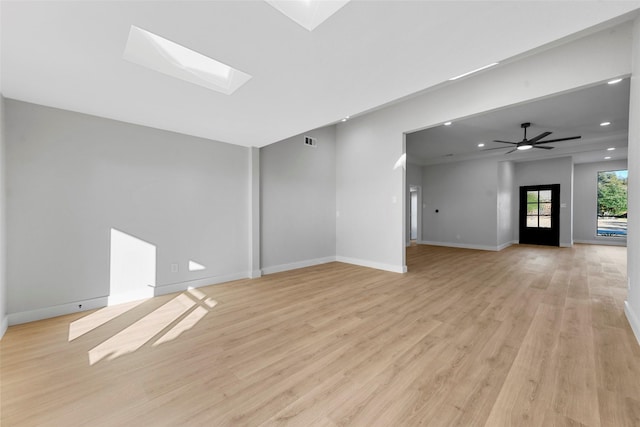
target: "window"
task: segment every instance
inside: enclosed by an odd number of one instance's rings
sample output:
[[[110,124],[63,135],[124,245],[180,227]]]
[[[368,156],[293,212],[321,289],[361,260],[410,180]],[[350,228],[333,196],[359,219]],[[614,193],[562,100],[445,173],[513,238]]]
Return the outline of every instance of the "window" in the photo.
[[[597,197],[597,236],[616,237],[626,237],[627,233],[627,192],[628,170],[615,170],[598,172]]]
[[[526,226],[528,228],[551,228],[552,194],[552,190],[529,190],[527,193],[527,203]]]

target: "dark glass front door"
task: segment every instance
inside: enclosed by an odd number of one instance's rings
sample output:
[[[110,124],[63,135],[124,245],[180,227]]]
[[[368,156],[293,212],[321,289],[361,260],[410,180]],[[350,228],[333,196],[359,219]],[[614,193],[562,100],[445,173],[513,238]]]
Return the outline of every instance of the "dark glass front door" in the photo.
[[[525,244],[531,244],[555,246],[559,246],[559,212],[560,184],[553,184],[551,185],[529,186],[520,187],[520,212],[519,225],[520,243]]]

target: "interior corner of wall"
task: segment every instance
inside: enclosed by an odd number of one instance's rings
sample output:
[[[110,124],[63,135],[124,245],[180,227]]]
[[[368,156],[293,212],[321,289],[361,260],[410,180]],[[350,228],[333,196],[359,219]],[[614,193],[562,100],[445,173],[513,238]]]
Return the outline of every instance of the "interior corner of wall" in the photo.
[[[1,340],[3,336],[4,336],[8,328],[8,316],[4,315],[6,316],[3,316],[1,321],[0,324],[0,340]]]

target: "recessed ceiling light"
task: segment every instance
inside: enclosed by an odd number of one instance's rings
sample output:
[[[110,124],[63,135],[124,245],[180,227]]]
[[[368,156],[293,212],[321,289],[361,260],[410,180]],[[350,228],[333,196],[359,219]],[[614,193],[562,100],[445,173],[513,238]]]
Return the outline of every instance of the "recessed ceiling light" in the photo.
[[[521,146],[517,146],[517,150],[522,150],[520,151],[527,150],[528,150],[532,148],[534,146],[530,145],[519,145]]]
[[[480,143],[476,145],[481,148],[485,146],[485,144],[484,143]]]
[[[608,156],[604,157],[605,160],[607,160],[611,159],[611,156]]]
[[[297,1],[285,0],[264,0],[270,5],[298,24],[310,31],[314,30],[318,26],[349,2],[351,0],[334,0],[330,1],[322,0],[301,0]]]
[[[609,83],[607,84],[612,85],[618,83],[622,81],[622,78],[617,78],[619,79],[615,79],[607,82]]]
[[[449,126],[453,123],[450,121],[449,122],[445,122],[444,125],[445,126]]]
[[[451,78],[448,80],[452,81],[472,74],[486,69],[494,66],[499,64],[496,62],[489,64],[479,68],[473,70]]]
[[[607,147],[607,151],[613,151],[617,148],[613,147],[609,147],[608,149]]]
[[[164,38],[132,25],[129,34],[123,57],[126,60],[176,78],[181,79],[229,95],[251,79],[250,75]]]
[[[611,123],[607,121],[603,122],[599,125],[603,127],[605,126],[609,126]]]

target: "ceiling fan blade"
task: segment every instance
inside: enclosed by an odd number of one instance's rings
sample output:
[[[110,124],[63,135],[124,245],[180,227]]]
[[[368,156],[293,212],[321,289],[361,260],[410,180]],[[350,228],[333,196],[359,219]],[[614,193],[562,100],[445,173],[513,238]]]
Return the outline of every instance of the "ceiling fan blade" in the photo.
[[[579,139],[582,137],[580,136],[573,136],[575,137],[570,137],[554,139],[550,140],[542,141],[537,142],[536,145],[549,143],[563,141],[570,140]]]
[[[518,150],[516,149],[518,148],[515,148],[505,153],[505,155],[508,154],[512,153]]]
[[[493,140],[493,142],[504,143],[515,145],[516,145],[519,143],[506,141],[498,140]]]
[[[532,144],[544,138],[552,133],[553,132],[544,132],[540,134],[533,138],[528,140],[528,142]]]
[[[555,148],[553,147],[543,146],[533,145],[533,148],[544,149],[549,150]]]
[[[508,148],[510,147],[496,147],[492,148],[489,148],[481,150],[482,151],[499,150],[503,150]]]

